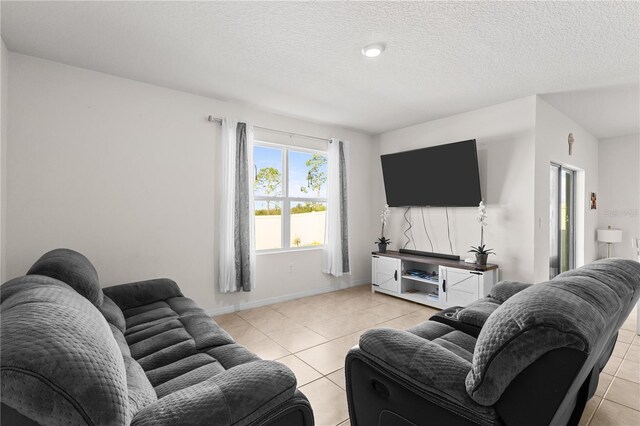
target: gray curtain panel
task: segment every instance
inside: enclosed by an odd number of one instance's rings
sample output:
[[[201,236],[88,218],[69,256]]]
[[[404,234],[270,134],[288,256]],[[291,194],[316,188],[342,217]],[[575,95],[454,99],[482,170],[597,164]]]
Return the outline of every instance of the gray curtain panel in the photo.
[[[252,290],[252,281],[250,263],[250,252],[251,248],[250,239],[250,228],[251,224],[250,219],[250,206],[249,157],[247,141],[246,123],[238,123],[236,134],[236,166],[235,170],[236,174],[235,209],[235,223],[234,238],[235,254],[236,286],[238,291],[242,290],[247,292]]]
[[[340,205],[341,239],[343,273],[350,273],[348,240],[348,223],[347,200],[347,187],[346,164],[344,148],[344,141],[339,141],[339,163],[340,185]]]

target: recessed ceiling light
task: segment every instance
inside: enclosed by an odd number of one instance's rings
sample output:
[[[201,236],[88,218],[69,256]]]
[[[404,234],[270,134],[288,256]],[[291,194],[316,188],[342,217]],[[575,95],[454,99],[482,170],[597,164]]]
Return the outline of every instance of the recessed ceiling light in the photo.
[[[375,44],[370,44],[362,48],[361,53],[365,56],[371,58],[377,57],[378,56],[383,53],[385,49],[385,45],[381,43],[373,43]]]

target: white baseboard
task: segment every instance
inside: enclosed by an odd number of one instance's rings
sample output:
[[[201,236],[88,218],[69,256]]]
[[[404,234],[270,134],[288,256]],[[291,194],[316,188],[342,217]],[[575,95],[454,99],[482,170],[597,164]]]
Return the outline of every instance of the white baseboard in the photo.
[[[345,288],[340,288],[332,286],[288,294],[254,301],[215,308],[210,309],[205,311],[210,315],[214,316],[250,309],[273,304],[291,300],[330,292],[366,284],[371,281],[367,279],[362,279],[351,282]]]
[[[362,279],[351,282],[349,285],[349,287],[353,287],[366,284],[371,284],[371,280],[369,279]]]

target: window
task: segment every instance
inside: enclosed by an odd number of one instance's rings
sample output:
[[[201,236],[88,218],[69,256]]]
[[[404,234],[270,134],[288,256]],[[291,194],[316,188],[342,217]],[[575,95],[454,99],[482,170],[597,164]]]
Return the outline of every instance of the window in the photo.
[[[327,157],[325,152],[262,142],[256,142],[254,148],[254,163],[255,179],[254,186],[255,208],[255,226],[256,250],[268,251],[309,247],[324,245],[326,218]]]

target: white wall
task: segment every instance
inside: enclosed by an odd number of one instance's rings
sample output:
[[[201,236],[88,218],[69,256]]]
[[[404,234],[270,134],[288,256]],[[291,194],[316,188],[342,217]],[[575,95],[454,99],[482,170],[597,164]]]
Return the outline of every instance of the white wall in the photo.
[[[534,265],[536,282],[549,280],[549,237],[550,215],[549,208],[550,192],[549,175],[551,162],[563,165],[578,170],[576,192],[576,267],[581,266],[596,259],[596,233],[598,218],[597,210],[590,210],[590,192],[598,192],[598,141],[580,126],[541,98],[536,96],[535,157],[535,242]],[[567,139],[569,133],[573,133],[575,141],[573,145],[573,154],[569,157]]]
[[[6,206],[7,184],[6,173],[7,169],[6,164],[8,109],[8,53],[4,41],[0,39],[1,43],[0,50],[0,126],[0,282],[4,282],[6,277]]]
[[[485,243],[498,254],[490,257],[490,262],[499,264],[501,271],[501,279],[521,280],[531,282],[533,278],[533,223],[534,165],[535,95],[509,102],[397,130],[384,133],[377,138],[378,151],[372,153],[371,162],[373,184],[371,198],[372,235],[379,235],[379,212],[386,203],[379,155],[471,139],[477,139],[480,174],[483,197],[487,205],[489,225],[485,229]],[[469,246],[479,244],[480,230],[476,218],[476,208],[449,208],[454,253],[466,258]],[[425,217],[436,252],[448,253],[449,249],[444,208],[425,209]],[[402,208],[393,208],[387,235],[393,242],[391,249],[402,247],[405,241],[403,231],[405,227]],[[424,231],[420,209],[413,208],[413,234],[417,250],[431,251]],[[418,184],[414,190],[421,190]]]
[[[598,228],[606,228],[609,224],[614,228],[622,229],[623,239],[621,243],[612,245],[612,256],[637,260],[637,256],[631,242],[632,238],[640,238],[640,160],[640,134],[600,140],[598,144],[599,159],[598,204]],[[606,257],[606,244],[601,243],[598,248],[598,257]]]
[[[21,275],[45,251],[58,247],[70,247],[85,254],[96,264],[103,286],[163,276],[174,278],[186,294],[206,309],[220,311],[265,303],[298,294],[315,292],[370,280],[370,230],[369,175],[371,138],[363,134],[259,111],[245,106],[197,96],[18,54],[10,53],[9,69],[11,74],[9,104],[11,119],[8,131],[8,170],[6,256],[8,278]],[[230,116],[262,126],[324,137],[337,137],[351,141],[349,172],[349,224],[353,274],[339,281],[321,274],[321,250],[259,255],[257,260],[258,286],[252,293],[217,294],[215,254],[215,149],[220,126],[206,121],[208,113],[218,117]],[[310,141],[265,133],[255,135],[262,140],[306,144]]]

